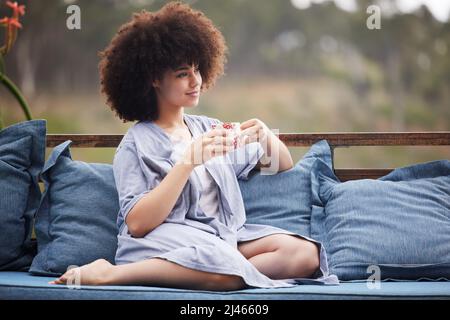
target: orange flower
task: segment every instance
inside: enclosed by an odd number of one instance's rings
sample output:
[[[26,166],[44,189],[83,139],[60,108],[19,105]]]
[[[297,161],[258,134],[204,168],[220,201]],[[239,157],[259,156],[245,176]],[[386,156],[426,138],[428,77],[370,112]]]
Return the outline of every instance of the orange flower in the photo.
[[[20,5],[16,2],[6,1],[6,5],[12,9],[13,13],[12,17],[5,17],[2,19],[0,19],[0,26],[6,27],[6,31],[5,44],[0,49],[0,54],[5,55],[9,52],[16,39],[17,35],[17,29],[22,28],[22,26],[19,21],[19,17],[25,14],[25,5]]]
[[[7,27],[12,26],[16,27],[17,28],[22,28],[22,26],[19,21],[15,18],[4,17],[3,19],[0,19],[0,24],[1,24]]]
[[[16,2],[7,1],[6,4],[8,6],[13,9],[14,13],[13,12],[13,17],[17,19],[20,16],[18,15],[22,15],[22,17],[25,13],[25,6],[23,5],[18,5],[18,3]]]

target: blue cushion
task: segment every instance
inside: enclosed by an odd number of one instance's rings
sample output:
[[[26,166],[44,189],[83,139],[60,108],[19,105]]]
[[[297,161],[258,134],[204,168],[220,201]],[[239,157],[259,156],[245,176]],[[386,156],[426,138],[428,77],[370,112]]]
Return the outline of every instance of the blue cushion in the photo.
[[[337,275],[340,280],[365,279],[378,276],[382,279],[406,279],[413,280],[421,278],[435,279],[441,277],[450,278],[450,161],[446,160],[433,161],[400,168],[379,179],[366,179],[354,180],[341,183],[327,164],[317,160],[311,173],[313,198],[313,207],[311,221],[311,236],[323,243],[329,256],[330,273]],[[377,267],[367,269],[373,264]]]
[[[91,163],[72,160],[69,147],[72,141],[68,140],[54,148],[43,169],[42,176],[45,186],[42,202],[36,216],[35,228],[38,245],[38,252],[31,265],[30,272],[36,275],[43,275],[58,276],[65,272],[69,266],[74,265],[81,266],[100,258],[104,258],[113,263],[117,246],[117,233],[116,221],[119,208],[118,198],[111,164]]]
[[[266,175],[262,174],[258,171],[254,171],[248,180],[238,180],[243,198],[248,223],[271,225],[293,232],[309,237],[310,233],[311,197],[311,183],[310,174],[312,166],[316,159],[320,159],[329,166],[332,167],[332,160],[330,147],[326,140],[321,140],[312,145],[306,154],[297,162],[293,168],[273,175]]]
[[[0,295],[3,299],[58,300],[68,299],[99,300],[240,300],[339,300],[385,299],[389,300],[396,299],[450,299],[450,282],[444,281],[424,281],[418,282],[412,281],[384,282],[375,290],[367,286],[367,283],[342,283],[337,286],[319,286],[306,284],[283,288],[252,288],[233,291],[216,291],[196,290],[138,285],[80,286],[52,285],[47,283],[54,277],[33,276],[25,272],[0,272]]]
[[[45,159],[46,135],[46,120],[30,120],[10,126],[0,131],[0,261],[0,270],[27,270],[35,253],[35,242],[31,240],[33,218],[38,208],[41,197],[38,181]]]

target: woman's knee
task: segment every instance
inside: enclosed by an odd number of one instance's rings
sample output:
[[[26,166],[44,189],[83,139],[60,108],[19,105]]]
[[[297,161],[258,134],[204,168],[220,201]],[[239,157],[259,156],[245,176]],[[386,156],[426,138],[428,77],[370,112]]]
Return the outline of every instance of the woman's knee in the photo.
[[[300,266],[306,276],[310,276],[314,274],[318,270],[320,266],[320,253],[318,245],[310,241],[306,241],[302,246],[298,248],[296,254],[294,255],[296,258],[296,264]]]
[[[206,288],[208,290],[222,291],[237,290],[242,289],[246,287],[246,285],[242,277],[233,275],[221,274],[215,273],[217,274],[211,274],[205,282]]]
[[[308,240],[299,238],[295,238],[289,237],[285,242],[279,249],[280,255],[285,258],[289,269],[298,271],[300,276],[304,277],[312,275],[320,266],[320,254],[318,245]]]

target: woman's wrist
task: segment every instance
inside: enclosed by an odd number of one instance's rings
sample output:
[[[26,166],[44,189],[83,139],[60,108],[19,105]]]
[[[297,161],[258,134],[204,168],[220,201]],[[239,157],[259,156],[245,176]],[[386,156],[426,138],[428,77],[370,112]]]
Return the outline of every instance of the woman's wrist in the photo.
[[[197,166],[191,161],[189,161],[185,159],[182,159],[175,163],[175,166],[178,166],[184,168],[188,170],[192,170]]]

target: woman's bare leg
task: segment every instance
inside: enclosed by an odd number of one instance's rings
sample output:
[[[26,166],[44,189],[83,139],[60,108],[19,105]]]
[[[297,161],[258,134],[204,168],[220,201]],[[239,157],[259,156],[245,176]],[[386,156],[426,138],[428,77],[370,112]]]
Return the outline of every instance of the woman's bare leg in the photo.
[[[59,284],[67,284],[71,276],[70,284],[74,284],[73,278],[79,271],[79,276],[80,284],[95,285],[147,285],[191,289],[224,291],[229,290],[238,290],[246,287],[245,282],[238,276],[206,272],[191,269],[163,259],[153,258],[137,262],[120,265],[113,265],[104,259],[100,259],[79,268],[79,270],[70,270],[56,280],[50,283]]]
[[[283,234],[273,234],[268,236],[257,239],[239,243],[238,249],[260,272],[273,279],[282,279],[304,277],[311,277],[319,267],[319,250],[318,246],[310,241],[294,236]]]

